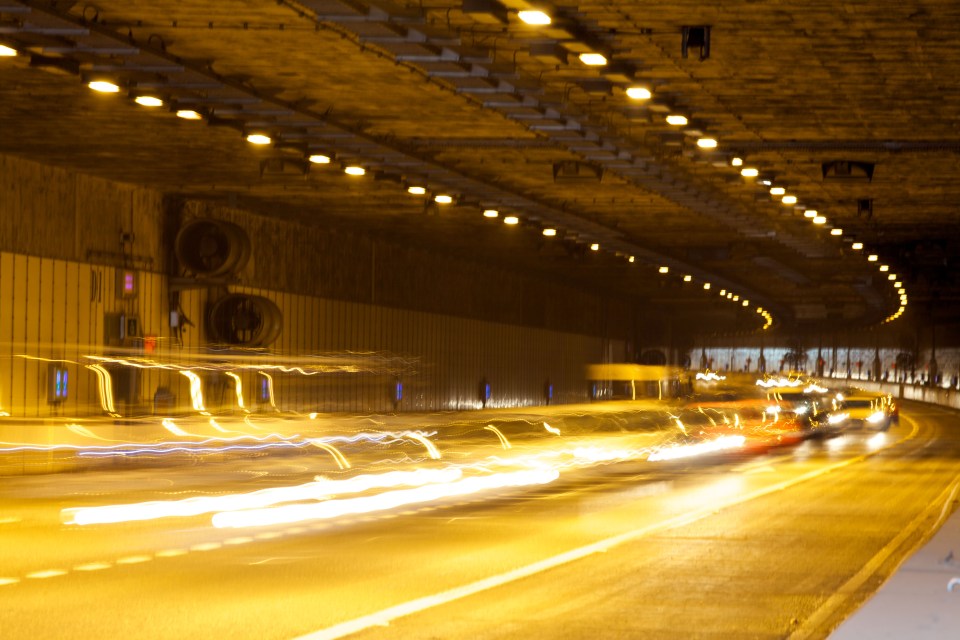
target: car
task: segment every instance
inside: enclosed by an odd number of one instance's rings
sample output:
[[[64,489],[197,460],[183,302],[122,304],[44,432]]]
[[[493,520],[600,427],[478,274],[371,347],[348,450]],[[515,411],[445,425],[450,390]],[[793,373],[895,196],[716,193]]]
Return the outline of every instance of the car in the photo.
[[[899,423],[899,415],[898,408],[891,395],[887,394],[862,392],[855,392],[848,395],[841,395],[836,402],[836,410],[830,414],[847,428],[869,428],[885,431],[894,423]]]

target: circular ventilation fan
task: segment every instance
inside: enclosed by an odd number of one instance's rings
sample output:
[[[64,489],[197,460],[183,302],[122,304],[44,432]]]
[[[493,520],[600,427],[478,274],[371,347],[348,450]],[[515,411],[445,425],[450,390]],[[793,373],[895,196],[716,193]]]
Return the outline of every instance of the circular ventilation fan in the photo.
[[[282,313],[275,303],[264,297],[241,294],[228,294],[213,303],[209,308],[207,326],[210,339],[216,343],[248,347],[266,347],[278,338],[282,329]]]
[[[234,274],[243,269],[251,257],[250,238],[242,228],[232,223],[215,220],[192,220],[183,225],[175,239],[175,254],[181,265],[198,276],[215,277]]]

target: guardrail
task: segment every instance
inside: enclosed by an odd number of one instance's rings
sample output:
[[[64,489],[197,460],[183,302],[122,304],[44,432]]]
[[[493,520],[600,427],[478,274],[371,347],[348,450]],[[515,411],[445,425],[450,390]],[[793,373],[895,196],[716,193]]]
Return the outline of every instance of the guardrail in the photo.
[[[852,384],[865,390],[888,393],[897,398],[936,404],[953,408],[960,409],[960,391],[953,389],[931,386],[916,385],[894,382],[855,380]]]

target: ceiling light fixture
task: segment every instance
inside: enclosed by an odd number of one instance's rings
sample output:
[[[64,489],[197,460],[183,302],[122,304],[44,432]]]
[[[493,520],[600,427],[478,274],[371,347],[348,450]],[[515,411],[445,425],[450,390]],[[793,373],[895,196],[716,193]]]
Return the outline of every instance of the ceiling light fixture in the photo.
[[[781,187],[771,187],[769,191],[770,194],[774,196],[781,196],[785,194],[785,188]]]
[[[732,298],[733,301],[739,301],[740,299],[739,295],[734,295]]]
[[[705,290],[710,290],[711,286],[711,283],[707,282],[708,283],[704,283],[703,288]]]
[[[441,194],[434,197],[434,201],[439,204],[451,204],[453,201],[453,197],[449,195]]]
[[[740,173],[744,177],[758,177],[759,173],[758,169],[754,168],[747,167],[742,169]]]
[[[665,266],[660,266],[658,270],[659,274],[667,274],[669,271],[669,267]]]
[[[652,93],[648,88],[639,86],[628,87],[626,91],[628,97],[635,100],[647,100],[652,97]]]
[[[863,249],[863,243],[859,242],[854,242],[850,247],[854,250],[858,250],[858,251]]]
[[[726,294],[727,293],[725,289],[721,289],[719,293],[720,296],[725,296]]]
[[[352,165],[344,168],[344,173],[353,176],[361,176],[365,175],[366,171],[363,167]]]
[[[630,263],[634,263],[635,261],[635,257],[633,256],[629,256],[628,261]]]
[[[162,99],[152,96],[138,96],[133,100],[139,105],[147,107],[158,107],[164,104]]]
[[[18,55],[18,51],[10,47],[4,45],[0,45],[0,57],[14,57]]]
[[[818,211],[816,210],[809,209],[804,211],[804,217],[812,219],[818,216]]]
[[[676,114],[673,114],[666,116],[666,121],[669,125],[676,126],[683,126],[688,124],[688,120],[685,116]]]
[[[488,209],[483,211],[483,216],[489,218],[496,218],[499,216],[499,212],[497,210],[493,209]]]
[[[835,228],[831,229],[830,234],[833,236],[842,236],[843,232],[844,231],[840,228]]]
[[[870,254],[867,258],[869,262],[874,262],[878,261],[878,255],[874,254]]]
[[[738,167],[742,166],[743,162],[742,158],[738,157],[735,157],[731,159],[731,166]]]
[[[897,274],[889,274],[888,276],[888,280],[893,281],[895,281],[897,276],[895,275]]]
[[[578,55],[581,62],[588,66],[603,66],[607,65],[608,61],[604,55],[597,53],[582,53]]]
[[[889,270],[889,266],[887,265],[880,265],[879,267],[879,271],[884,272],[888,272]]]
[[[718,143],[716,139],[712,138],[701,138],[697,140],[697,146],[704,149],[713,149],[717,147]]]
[[[551,17],[544,12],[537,10],[524,10],[518,12],[518,18],[523,22],[529,25],[539,26],[551,24]]]
[[[410,186],[407,190],[409,194],[414,195],[426,195],[426,189],[421,186]]]
[[[743,300],[742,302],[742,306],[747,307],[749,306],[749,300]]]
[[[183,109],[176,112],[177,116],[183,119],[190,120],[198,120],[202,119],[201,114],[193,110],[189,110]]]
[[[550,228],[545,228],[542,232],[543,235],[548,237],[552,237],[556,236],[557,233],[556,229]]]
[[[686,282],[691,282],[693,278],[692,277],[691,275],[686,275],[683,277],[683,281]]]
[[[601,246],[597,243],[593,243],[590,245],[590,249],[593,251],[598,251],[600,247]]]
[[[812,222],[817,225],[821,225],[825,224],[827,220],[825,216],[817,215],[819,216],[814,217]]]
[[[87,84],[89,88],[95,91],[103,93],[119,93],[119,86],[111,82],[101,80],[99,81],[92,81]]]
[[[516,216],[511,216],[506,216],[504,219],[504,224],[511,225],[517,225],[519,222],[519,218]]]
[[[902,287],[898,289],[898,293],[902,295],[904,295],[906,292],[905,288],[902,288]],[[895,283],[894,287],[895,286],[902,283]]]
[[[797,202],[797,197],[793,195],[784,195],[781,201],[783,205],[795,205]]]
[[[272,143],[272,139],[268,136],[263,134],[250,134],[246,136],[246,140],[252,144],[261,145],[267,145]]]
[[[314,154],[309,156],[308,160],[312,163],[317,164],[328,164],[332,161],[330,157],[322,154]]]

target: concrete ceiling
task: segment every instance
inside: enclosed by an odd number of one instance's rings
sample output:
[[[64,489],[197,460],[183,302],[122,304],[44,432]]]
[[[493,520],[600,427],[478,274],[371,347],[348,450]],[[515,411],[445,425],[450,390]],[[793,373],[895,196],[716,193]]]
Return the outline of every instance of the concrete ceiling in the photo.
[[[516,17],[527,3],[444,0],[405,2],[201,0],[99,0],[93,3],[0,0],[0,41],[21,54],[0,60],[0,151],[189,197],[220,199],[268,214],[351,228],[652,302],[670,304],[681,313],[738,317],[747,330],[764,324],[754,307],[762,305],[781,327],[870,326],[898,312],[899,298],[879,263],[900,276],[911,300],[906,313],[951,320],[960,317],[960,180],[960,85],[956,85],[960,7],[956,2],[677,1],[540,4],[554,18],[551,26],[530,27]],[[120,85],[120,94],[95,94],[84,83],[102,77]],[[769,194],[764,178],[799,198],[794,207]],[[584,65],[578,53],[602,52],[610,61],[603,68]],[[136,95],[160,96],[166,105],[151,109],[134,104]],[[722,287],[750,300],[749,309],[717,296]],[[651,89],[652,100],[633,100],[625,91],[636,85]],[[273,144],[258,147],[244,140],[246,133],[266,133]],[[204,118],[196,123],[175,117],[176,109],[196,109]],[[759,178],[743,178],[733,157],[760,171]],[[454,205],[431,204],[432,192],[454,195]],[[699,149],[697,139],[709,135],[720,142],[715,150]],[[666,124],[667,113],[687,115],[685,128]],[[361,179],[342,174],[349,163],[368,169]],[[802,214],[814,208],[828,220],[818,227]],[[309,164],[311,153],[333,157],[330,165]],[[427,197],[407,194],[412,184],[430,189]],[[509,213],[521,218],[517,228],[499,223]],[[488,207],[501,211],[498,221],[481,216]],[[547,226],[559,230],[555,239],[540,234]]]

